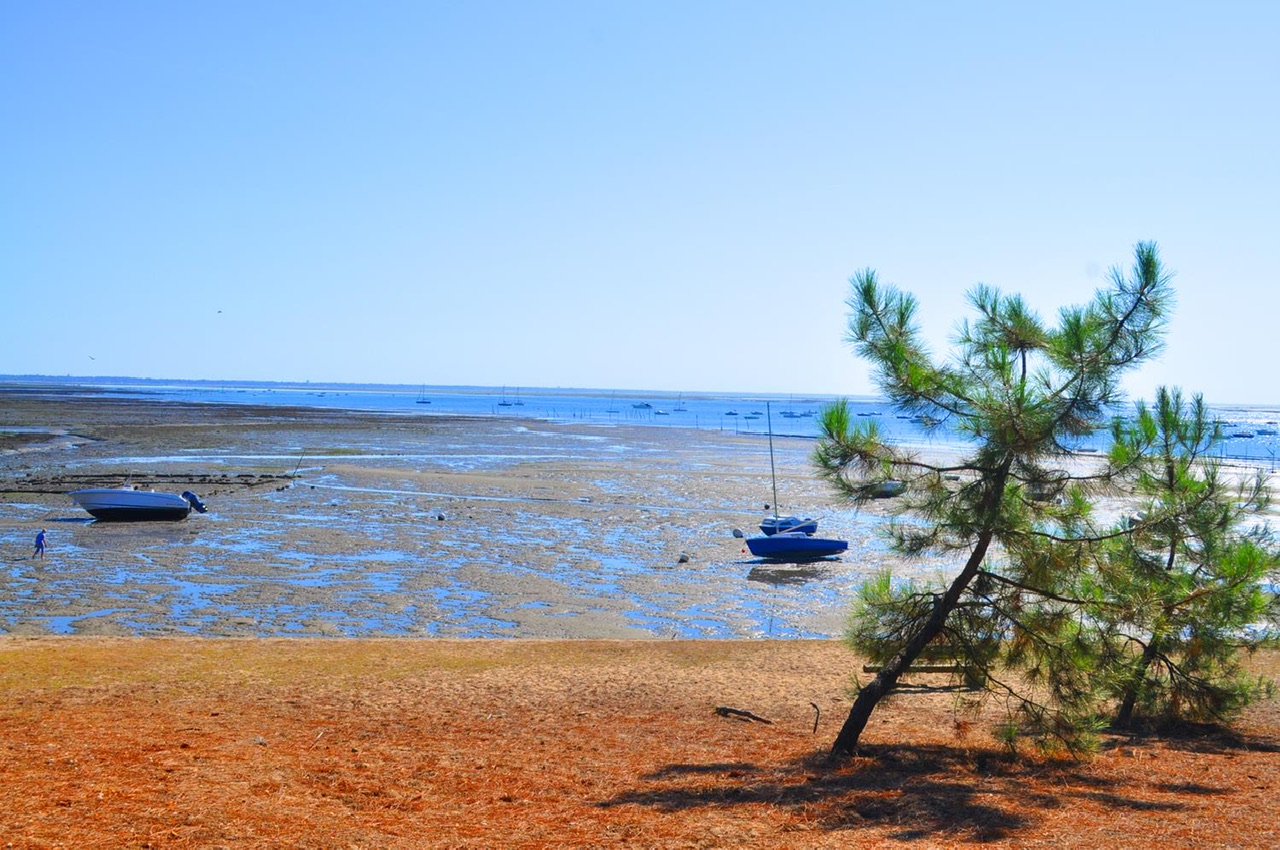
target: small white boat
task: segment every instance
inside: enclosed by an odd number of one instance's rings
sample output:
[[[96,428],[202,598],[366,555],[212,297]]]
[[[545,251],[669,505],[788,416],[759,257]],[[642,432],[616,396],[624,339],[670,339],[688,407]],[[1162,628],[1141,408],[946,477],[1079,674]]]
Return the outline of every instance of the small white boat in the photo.
[[[871,494],[873,498],[892,498],[900,495],[905,492],[906,488],[905,482],[894,479],[891,479],[876,483],[872,487]]]
[[[139,490],[130,485],[119,488],[93,488],[74,491],[68,494],[74,501],[97,519],[107,521],[133,521],[180,520],[186,518],[193,508],[200,513],[206,512],[207,508],[193,492],[185,491],[181,495]]]

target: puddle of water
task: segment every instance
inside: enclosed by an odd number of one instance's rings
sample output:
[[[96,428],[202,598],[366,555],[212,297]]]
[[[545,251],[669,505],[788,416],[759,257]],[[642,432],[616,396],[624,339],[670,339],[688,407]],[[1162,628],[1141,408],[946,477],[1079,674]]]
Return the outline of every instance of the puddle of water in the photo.
[[[108,609],[73,615],[53,616],[36,618],[47,626],[50,634],[61,635],[71,635],[80,632],[76,625],[83,620],[111,617],[117,612],[113,609]]]

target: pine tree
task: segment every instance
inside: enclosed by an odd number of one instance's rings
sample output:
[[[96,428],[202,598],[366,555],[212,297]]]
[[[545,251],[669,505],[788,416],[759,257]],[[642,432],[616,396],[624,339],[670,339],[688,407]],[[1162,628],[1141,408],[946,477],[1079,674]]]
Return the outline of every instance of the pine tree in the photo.
[[[852,753],[873,710],[912,662],[941,641],[963,656],[964,666],[989,677],[989,685],[1018,693],[1022,715],[1073,745],[1096,703],[1099,645],[1095,624],[1079,614],[1098,600],[1074,595],[1084,589],[1100,595],[1100,585],[1088,580],[1103,549],[1092,531],[1088,479],[1067,463],[1067,449],[1098,426],[1120,398],[1119,378],[1160,351],[1173,293],[1153,243],[1139,243],[1131,270],[1112,269],[1109,285],[1084,306],[1061,309],[1056,326],[1045,325],[1021,299],[979,284],[968,297],[978,317],[960,328],[952,361],[934,362],[915,319],[917,301],[910,295],[881,283],[872,269],[854,275],[848,338],[859,354],[873,365],[880,390],[897,408],[967,437],[972,451],[954,465],[934,464],[884,441],[873,422],[852,425],[847,405],[837,402],[824,411],[814,460],[820,474],[856,503],[875,497],[878,484],[893,478],[907,483],[902,510],[917,521],[892,524],[895,547],[903,553],[948,552],[964,557],[958,575],[937,592],[883,585],[864,592],[854,625],[883,663],[878,674],[860,690],[831,751],[836,758]],[[1020,665],[1035,688],[1030,694],[999,678],[991,663],[997,654]]]
[[[1179,391],[1160,389],[1153,410],[1139,404],[1133,424],[1113,428],[1112,467],[1133,471],[1136,493],[1145,500],[1138,514],[1128,520],[1129,532],[1111,539],[1097,576],[1105,598],[1113,602],[1090,611],[1115,644],[1109,686],[1118,703],[1114,724],[1127,728],[1141,719],[1156,722],[1228,720],[1257,694],[1261,683],[1240,671],[1240,649],[1255,646],[1266,637],[1265,624],[1273,620],[1275,596],[1263,587],[1280,562],[1272,532],[1258,517],[1270,504],[1262,472],[1235,482],[1212,455],[1222,441],[1221,429],[1198,394],[1186,405]]]

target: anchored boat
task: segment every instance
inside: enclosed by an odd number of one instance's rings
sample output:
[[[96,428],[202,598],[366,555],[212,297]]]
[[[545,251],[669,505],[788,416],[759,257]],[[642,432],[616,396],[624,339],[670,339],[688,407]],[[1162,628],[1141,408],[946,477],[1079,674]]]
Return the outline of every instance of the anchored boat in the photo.
[[[777,490],[771,424],[771,409],[766,402],[771,474],[773,493],[773,516],[764,518],[759,525],[764,536],[748,538],[746,542],[749,551],[757,557],[783,562],[804,562],[834,556],[847,550],[847,541],[839,539],[816,537],[817,521],[811,518],[779,517],[777,511]]]
[[[751,553],[757,557],[778,561],[799,562],[814,560],[834,556],[846,551],[848,547],[847,541],[833,538],[823,538],[806,534],[802,532],[788,531],[766,536],[748,538],[746,542]]]

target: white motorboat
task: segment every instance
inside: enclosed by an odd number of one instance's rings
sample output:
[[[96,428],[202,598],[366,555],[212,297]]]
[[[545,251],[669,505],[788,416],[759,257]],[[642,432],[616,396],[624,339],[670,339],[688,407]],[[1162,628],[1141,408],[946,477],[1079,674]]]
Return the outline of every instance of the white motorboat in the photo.
[[[133,521],[180,520],[186,518],[192,509],[202,514],[208,510],[194,493],[185,490],[181,495],[140,490],[130,485],[118,488],[93,488],[74,491],[68,494],[74,501],[97,519],[107,521]]]

